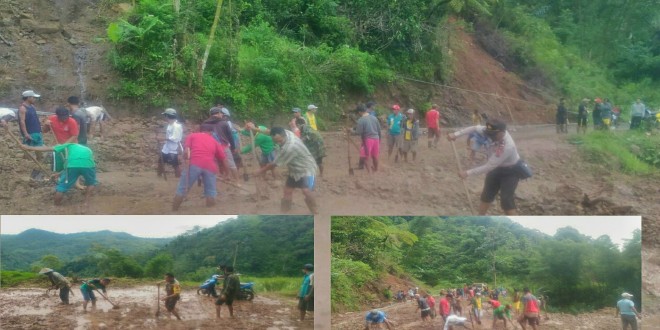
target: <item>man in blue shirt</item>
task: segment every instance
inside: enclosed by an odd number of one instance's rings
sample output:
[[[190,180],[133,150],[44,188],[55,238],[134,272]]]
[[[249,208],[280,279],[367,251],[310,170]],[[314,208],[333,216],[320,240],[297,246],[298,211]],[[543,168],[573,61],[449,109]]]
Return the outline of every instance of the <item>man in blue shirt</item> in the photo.
[[[366,314],[365,321],[365,330],[369,330],[370,326],[372,328],[381,329],[383,323],[389,329],[393,329],[393,324],[387,318],[386,314],[382,311],[375,309],[370,311]]]
[[[299,301],[298,305],[300,312],[300,321],[304,321],[305,316],[307,311],[314,311],[314,283],[313,264],[305,264],[302,270],[304,274],[303,282],[300,290],[298,295]]]
[[[632,330],[638,330],[636,317],[641,319],[641,315],[636,310],[634,306],[634,301],[630,300],[634,295],[625,292],[621,295],[622,299],[617,302],[616,311],[616,315],[621,315],[622,329],[625,330],[629,327],[627,326],[630,325]]]
[[[399,154],[399,150],[401,146],[402,137],[401,133],[401,129],[402,123],[404,116],[400,112],[400,106],[396,104],[392,106],[392,113],[387,117],[388,137],[387,141],[388,143],[388,160],[391,156],[392,152],[396,146],[397,152],[395,156],[395,162],[398,162]]]

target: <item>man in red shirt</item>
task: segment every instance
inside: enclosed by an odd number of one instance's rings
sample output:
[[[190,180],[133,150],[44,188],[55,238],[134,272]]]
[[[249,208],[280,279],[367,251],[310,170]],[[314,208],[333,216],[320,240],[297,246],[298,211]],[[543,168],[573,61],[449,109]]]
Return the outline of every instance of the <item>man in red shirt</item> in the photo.
[[[447,318],[450,314],[450,310],[451,302],[453,298],[453,294],[448,294],[440,300],[439,307],[439,313],[442,317],[443,319],[443,323],[446,322]]]
[[[433,104],[430,110],[427,111],[426,116],[426,122],[428,130],[428,148],[436,147],[440,136],[440,132],[439,121],[440,118],[439,107],[437,104]]]
[[[523,293],[521,300],[523,307],[523,314],[517,319],[523,330],[526,330],[525,322],[532,327],[532,329],[536,330],[540,322],[540,310],[539,308],[540,302],[531,292],[529,288],[524,288]]]
[[[47,133],[52,130],[58,144],[73,143],[77,143],[78,141],[79,127],[75,119],[70,117],[68,109],[62,107],[58,107],[55,112],[55,115],[49,116],[47,121],[43,126],[43,133]]]
[[[206,198],[206,206],[209,207],[215,205],[215,197],[217,196],[216,185],[216,175],[219,169],[215,159],[221,162],[228,169],[228,164],[224,146],[219,143],[212,135],[214,129],[214,125],[205,123],[201,125],[200,132],[196,132],[189,135],[186,139],[184,145],[184,161],[188,171],[181,176],[173,203],[173,210],[178,210],[186,194],[200,176],[204,186],[204,194]]]

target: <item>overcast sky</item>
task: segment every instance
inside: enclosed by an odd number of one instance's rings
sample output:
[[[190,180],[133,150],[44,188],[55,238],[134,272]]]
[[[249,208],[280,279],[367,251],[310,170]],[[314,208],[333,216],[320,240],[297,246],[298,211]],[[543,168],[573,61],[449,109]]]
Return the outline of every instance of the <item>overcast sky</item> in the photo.
[[[641,216],[528,216],[517,216],[515,217],[508,217],[513,221],[519,223],[523,226],[529,228],[536,229],[548,235],[554,235],[558,229],[569,226],[575,228],[582,234],[595,238],[604,235],[608,235],[614,244],[618,244],[620,248],[626,239],[632,238],[632,232],[636,229],[641,229]]]
[[[58,233],[66,233],[89,232],[107,230],[118,232],[125,232],[135,236],[155,238],[172,237],[181,234],[197,225],[204,228],[215,226],[218,223],[231,218],[236,218],[236,215],[209,216],[201,215],[182,216],[178,215],[131,215],[127,216],[103,215],[86,216],[82,215],[68,215],[64,216],[52,215],[45,216],[27,215],[19,216],[0,216],[0,234],[17,234],[31,228],[40,229]]]

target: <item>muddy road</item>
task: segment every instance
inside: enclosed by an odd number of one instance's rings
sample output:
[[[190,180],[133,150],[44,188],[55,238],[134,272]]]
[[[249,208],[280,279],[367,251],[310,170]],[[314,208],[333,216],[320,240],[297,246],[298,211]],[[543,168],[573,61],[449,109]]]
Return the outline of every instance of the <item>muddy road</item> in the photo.
[[[3,214],[171,214],[171,202],[178,182],[170,169],[167,180],[157,177],[155,170],[159,150],[154,133],[160,123],[154,120],[119,119],[111,123],[103,140],[96,138],[89,144],[96,153],[99,186],[89,209],[81,209],[83,194],[79,191],[68,194],[63,206],[55,207],[51,202],[53,184],[30,181],[30,173],[35,167],[9,139],[6,132],[2,132],[0,147],[0,208]],[[325,171],[317,186],[321,214],[330,215],[466,215],[470,213],[463,188],[456,174],[456,162],[449,142],[443,139],[437,149],[427,149],[425,136],[421,137],[417,161],[405,163],[388,160],[385,143],[381,147],[381,170],[373,176],[356,169],[354,176],[349,176],[347,153],[348,144],[343,135],[337,132],[324,133],[328,156],[324,160]],[[518,128],[512,133],[521,154],[535,170],[535,177],[520,183],[517,193],[520,213],[526,215],[547,215],[660,214],[660,206],[654,200],[659,188],[654,181],[610,171],[601,166],[582,162],[577,147],[568,143],[565,136],[555,135],[553,126]],[[219,203],[211,208],[205,208],[202,187],[194,186],[178,213],[183,214],[274,214],[279,212],[283,179],[260,181],[261,199],[256,198],[255,176],[247,182],[241,181],[241,188],[218,182]],[[473,203],[477,204],[484,177],[472,177],[467,182]],[[292,213],[308,213],[300,192],[295,192]],[[464,139],[456,142],[463,164],[467,167],[467,152]],[[244,161],[251,174],[257,166],[250,155],[244,155]],[[350,145],[353,167],[357,168],[358,155],[354,147]],[[494,205],[490,214],[501,214],[500,206]]]
[[[584,330],[621,330],[619,318],[615,318],[615,309],[608,308],[595,312],[575,315],[552,313],[542,317],[540,329],[551,330],[579,329]],[[394,323],[397,330],[414,329],[441,329],[444,325],[443,320],[439,315],[429,322],[422,322],[420,312],[416,310],[417,303],[411,301],[386,306],[381,308]],[[341,330],[358,330],[364,328],[364,318],[367,311],[362,312],[346,313],[333,315],[332,329]],[[502,321],[498,321],[496,327],[492,328],[492,309],[483,310],[482,322],[480,326],[477,322],[475,317],[470,324],[470,315],[464,315],[468,320],[467,325],[477,330],[485,329],[505,329]],[[516,321],[516,317],[512,313],[513,325],[507,321],[507,329],[522,329]],[[642,329],[658,329],[647,325],[652,325],[643,319],[639,324]],[[467,305],[463,309],[467,314]],[[459,327],[453,327],[457,329],[466,329]],[[436,302],[440,301],[438,296]],[[436,304],[436,313],[438,307]]]
[[[29,288],[0,289],[0,317],[3,329],[74,329],[78,330],[89,329],[209,329],[213,328],[234,329],[266,329],[270,330],[313,329],[313,320],[298,321],[295,299],[278,297],[270,295],[258,295],[252,302],[240,301],[234,303],[235,319],[229,318],[227,308],[223,308],[223,319],[215,319],[214,299],[198,295],[192,290],[183,290],[181,300],[176,305],[183,320],[179,321],[169,315],[162,304],[159,318],[154,315],[157,309],[157,292],[155,287],[140,286],[129,288],[108,288],[109,298],[121,308],[113,309],[111,304],[99,297],[95,311],[88,306],[88,311],[84,314],[82,306],[82,297],[80,291],[74,286],[74,296],[70,298],[71,305],[59,305],[60,300],[54,290],[47,294],[45,289]]]

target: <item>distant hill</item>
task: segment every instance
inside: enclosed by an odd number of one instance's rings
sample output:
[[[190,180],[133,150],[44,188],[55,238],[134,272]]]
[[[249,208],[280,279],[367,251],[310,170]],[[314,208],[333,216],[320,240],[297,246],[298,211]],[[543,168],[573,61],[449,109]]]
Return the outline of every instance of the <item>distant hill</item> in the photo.
[[[117,249],[123,253],[131,255],[150,253],[162,247],[174,238],[141,238],[122,232],[103,231],[66,234],[61,234],[38,229],[30,229],[16,235],[0,235],[0,265],[3,270],[16,270],[29,269],[31,264],[45,255],[51,254],[56,256],[64,262],[70,261],[77,257],[90,253],[90,248],[94,245]]]
[[[236,251],[236,270],[244,274],[259,276],[296,276],[301,274],[302,265],[314,262],[314,222],[312,216],[270,215],[251,216],[241,215],[236,218],[225,221],[211,228],[204,229],[200,231],[179,236],[164,247],[163,252],[172,256],[174,260],[174,270],[176,274],[191,274],[200,269],[214,268],[220,263],[232,265]]]

